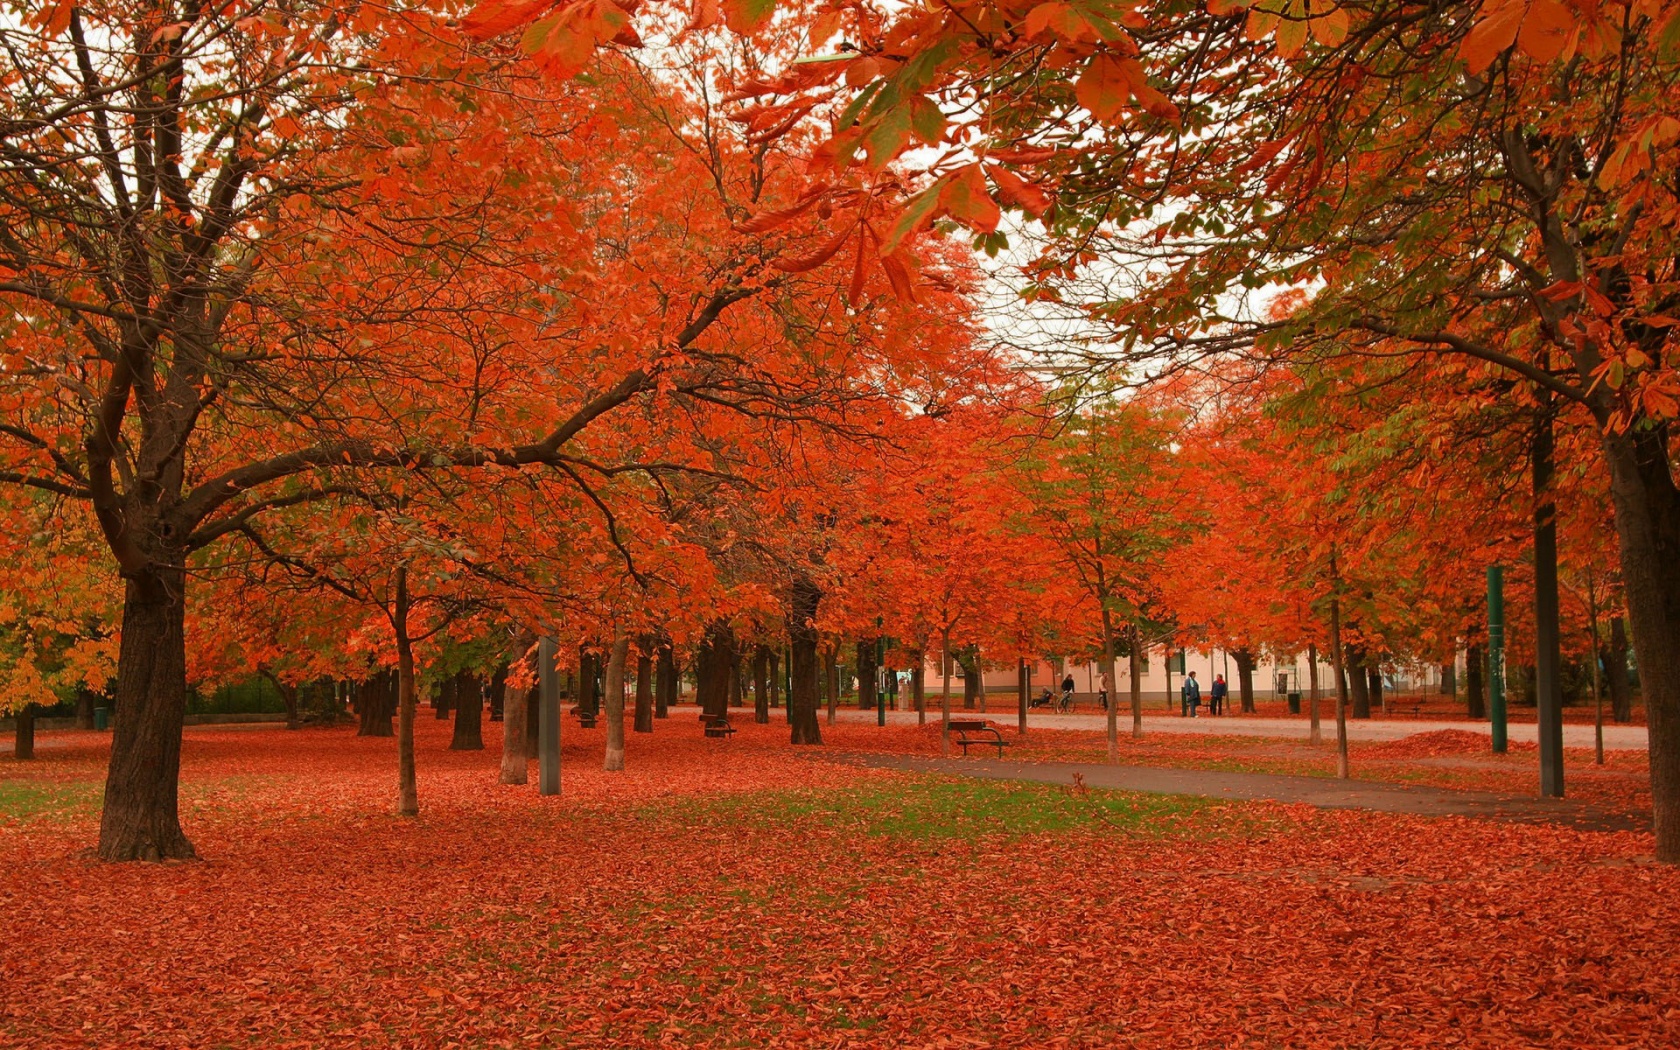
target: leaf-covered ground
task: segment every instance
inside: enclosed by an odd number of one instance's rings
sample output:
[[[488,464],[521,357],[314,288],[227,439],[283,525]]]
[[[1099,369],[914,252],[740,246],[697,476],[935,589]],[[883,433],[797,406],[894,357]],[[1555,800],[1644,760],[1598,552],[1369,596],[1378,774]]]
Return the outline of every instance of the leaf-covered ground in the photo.
[[[100,865],[80,856],[96,828],[102,737],[44,733],[38,763],[0,762],[0,1046],[623,1046],[1654,1047],[1680,1044],[1680,872],[1650,864],[1648,836],[1094,792],[871,772],[816,760],[785,745],[782,726],[746,727],[732,742],[703,740],[690,714],[631,739],[626,773],[599,772],[601,733],[571,730],[562,798],[494,785],[497,751],[448,753],[444,723],[421,721],[421,818],[391,817],[395,744],[335,730],[190,730],[183,789],[187,828],[207,860],[178,866]],[[924,730],[837,726],[830,747],[926,747]]]

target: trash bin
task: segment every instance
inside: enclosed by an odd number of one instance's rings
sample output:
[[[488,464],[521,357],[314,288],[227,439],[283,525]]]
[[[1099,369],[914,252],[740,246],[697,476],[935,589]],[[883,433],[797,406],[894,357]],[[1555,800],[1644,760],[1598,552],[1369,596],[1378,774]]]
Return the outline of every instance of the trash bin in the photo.
[[[1292,714],[1299,714],[1301,711],[1301,693],[1298,691],[1292,691],[1287,694],[1288,711]]]
[[[93,713],[94,728],[99,731],[103,731],[107,729],[109,725],[109,709],[105,707],[99,706],[94,708]]]

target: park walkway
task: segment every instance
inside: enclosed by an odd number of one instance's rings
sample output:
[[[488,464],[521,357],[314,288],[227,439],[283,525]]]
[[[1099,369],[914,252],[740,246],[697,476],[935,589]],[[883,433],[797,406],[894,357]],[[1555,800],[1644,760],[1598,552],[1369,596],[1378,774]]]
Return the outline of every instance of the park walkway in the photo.
[[[1307,717],[1291,718],[1239,716],[1184,718],[1158,711],[1144,714],[1144,733],[1217,736],[1236,736],[1307,740],[1311,734]],[[1409,719],[1349,720],[1348,727],[1349,740],[1361,742],[1386,742],[1435,731],[1458,730],[1486,735],[1491,732],[1488,722]],[[1106,732],[1106,715],[1089,707],[1065,715],[1039,709],[1029,712],[1028,729]],[[1631,725],[1605,725],[1605,748],[1613,750],[1646,750],[1647,727]],[[989,698],[988,711],[981,717],[1010,726],[1016,723],[1016,709],[1003,697]],[[1592,748],[1594,726],[1566,724],[1563,728],[1565,747]],[[1507,736],[1514,742],[1535,743],[1538,739],[1535,723],[1510,723]],[[836,717],[849,722],[876,722],[876,712],[841,708]],[[915,711],[888,711],[890,724],[915,724]],[[953,718],[975,718],[980,712],[961,709],[960,698],[953,707]],[[1321,725],[1325,739],[1334,739],[1334,720],[1326,717]],[[940,720],[936,697],[929,697],[928,721]],[[1130,711],[1120,711],[1120,732],[1130,734]]]
[[[1529,823],[1550,823],[1594,831],[1647,830],[1648,822],[1573,801],[1320,777],[1063,762],[1016,762],[988,759],[941,759],[887,754],[853,753],[835,759],[865,767],[1066,785],[1073,785],[1076,773],[1086,787],[1235,800],[1266,800],[1334,809],[1357,809],[1426,816],[1459,816]]]

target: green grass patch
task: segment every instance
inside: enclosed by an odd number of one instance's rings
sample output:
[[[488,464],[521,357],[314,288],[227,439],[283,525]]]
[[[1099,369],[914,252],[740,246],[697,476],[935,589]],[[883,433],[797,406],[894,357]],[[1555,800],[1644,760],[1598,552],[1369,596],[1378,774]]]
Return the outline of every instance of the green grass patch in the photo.
[[[2,779],[0,783],[0,821],[46,820],[51,821],[69,821],[97,817],[103,796],[102,785],[96,782],[76,781],[62,783],[17,779]]]
[[[1102,790],[1074,791],[1068,787],[1011,781],[927,776],[902,776],[845,789],[767,791],[716,799],[685,799],[648,811],[650,816],[662,810],[689,823],[820,826],[841,827],[869,835],[927,841],[997,836],[1008,838],[1071,832],[1106,832],[1156,837],[1209,832],[1197,818],[1219,802],[1202,798]]]

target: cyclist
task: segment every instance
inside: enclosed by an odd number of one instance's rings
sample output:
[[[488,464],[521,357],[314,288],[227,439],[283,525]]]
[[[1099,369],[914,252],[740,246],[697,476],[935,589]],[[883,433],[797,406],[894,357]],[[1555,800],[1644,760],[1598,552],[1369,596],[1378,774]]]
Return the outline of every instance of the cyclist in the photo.
[[[1074,702],[1074,695],[1075,683],[1070,671],[1064,677],[1061,683],[1061,696],[1059,710],[1065,713],[1072,709]]]

